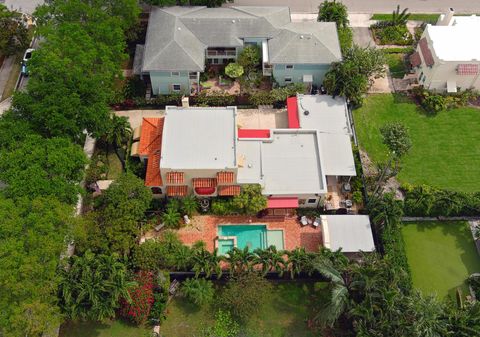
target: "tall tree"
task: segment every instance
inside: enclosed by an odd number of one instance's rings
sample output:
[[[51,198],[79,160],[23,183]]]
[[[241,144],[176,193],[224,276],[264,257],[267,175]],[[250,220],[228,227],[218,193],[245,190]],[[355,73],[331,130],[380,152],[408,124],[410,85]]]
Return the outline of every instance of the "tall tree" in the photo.
[[[78,184],[83,177],[83,171],[87,160],[81,148],[65,139],[59,138],[46,139],[36,135],[27,135],[24,140],[18,143],[9,144],[4,148],[0,148],[0,180],[6,183],[7,187],[4,192],[8,196],[17,198],[21,197],[34,198],[40,196],[53,196],[62,201],[72,204],[76,202],[79,191]]]
[[[241,210],[245,214],[255,215],[260,211],[266,208],[267,204],[267,198],[261,194],[261,186],[257,184],[253,184],[249,185],[243,185],[240,195],[235,196],[233,200],[234,206]]]
[[[0,55],[9,56],[21,51],[23,51],[29,47],[29,40],[27,24],[21,13],[14,11],[10,11],[2,4],[0,4]]]
[[[338,28],[348,28],[349,24],[348,15],[348,10],[346,6],[342,3],[335,0],[331,1],[327,0],[321,3],[319,7],[319,11],[317,21],[326,22],[335,22]]]

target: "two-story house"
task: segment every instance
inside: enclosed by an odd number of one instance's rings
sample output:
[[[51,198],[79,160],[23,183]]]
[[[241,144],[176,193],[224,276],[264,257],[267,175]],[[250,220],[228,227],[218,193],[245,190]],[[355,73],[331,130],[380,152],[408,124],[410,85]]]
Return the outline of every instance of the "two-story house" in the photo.
[[[289,7],[245,7],[222,8],[192,7],[171,7],[163,8],[153,7],[149,19],[145,45],[137,46],[136,61],[137,73],[150,78],[153,95],[176,93],[190,94],[199,90],[200,74],[205,71],[206,65],[227,64],[234,61],[245,46],[252,44],[258,45],[262,55],[262,70],[264,76],[273,76],[279,85],[302,82],[320,85],[331,63],[342,59],[335,23],[315,22],[291,22]]]
[[[480,89],[480,44],[476,43],[477,35],[480,31],[480,16],[454,16],[454,11],[451,7],[448,12],[440,17],[436,25],[427,25],[415,51],[410,57],[411,64],[415,71],[419,83],[428,89],[443,92],[454,92],[471,88]]]

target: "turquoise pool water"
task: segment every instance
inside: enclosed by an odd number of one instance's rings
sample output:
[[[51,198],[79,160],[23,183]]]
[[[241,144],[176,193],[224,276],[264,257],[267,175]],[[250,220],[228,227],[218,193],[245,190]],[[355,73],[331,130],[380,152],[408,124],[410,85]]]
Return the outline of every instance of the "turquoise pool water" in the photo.
[[[267,230],[267,225],[224,225],[222,226],[218,226],[218,235],[222,237],[236,237],[237,245],[238,248],[242,249],[247,246],[252,251],[258,248],[264,249],[272,245],[273,245],[279,250],[284,249],[283,240],[283,230]],[[218,242],[219,254],[224,255],[234,247],[234,239],[219,239]]]

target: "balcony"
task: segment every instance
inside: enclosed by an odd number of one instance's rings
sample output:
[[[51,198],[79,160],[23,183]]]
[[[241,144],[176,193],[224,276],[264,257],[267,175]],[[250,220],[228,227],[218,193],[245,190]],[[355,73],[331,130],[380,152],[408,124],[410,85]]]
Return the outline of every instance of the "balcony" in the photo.
[[[216,49],[207,49],[206,53],[206,57],[209,58],[235,58],[236,56],[236,49],[234,48],[218,48]]]

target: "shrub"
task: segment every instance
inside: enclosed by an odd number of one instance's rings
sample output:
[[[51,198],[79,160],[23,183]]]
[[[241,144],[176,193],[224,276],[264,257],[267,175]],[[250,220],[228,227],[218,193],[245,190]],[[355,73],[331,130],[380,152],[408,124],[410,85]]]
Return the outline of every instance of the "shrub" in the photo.
[[[135,279],[137,285],[128,290],[131,300],[130,304],[126,299],[121,299],[120,315],[123,317],[128,319],[137,324],[141,324],[145,323],[150,313],[151,308],[154,302],[153,285],[153,274],[150,272],[141,271],[136,274]]]
[[[383,125],[380,129],[381,135],[382,135],[383,143],[388,147],[389,151],[397,157],[400,157],[406,154],[411,149],[412,143],[408,133],[408,128],[402,124],[398,122],[394,122]]]
[[[260,57],[261,53],[260,48],[256,45],[249,45],[244,48],[238,56],[237,62],[240,65],[244,68],[246,74],[249,75],[249,73],[260,65]]]
[[[356,204],[361,204],[363,201],[363,197],[361,191],[354,191],[352,195],[352,198],[353,202],[358,203]]]
[[[232,106],[235,102],[235,96],[227,93],[218,91],[213,93],[207,93],[206,91],[202,91],[198,96],[191,98],[193,104],[204,106]]]
[[[233,78],[237,78],[243,75],[244,71],[243,67],[240,64],[236,63],[230,63],[226,66],[225,70],[225,74],[230,77]]]
[[[192,279],[186,279],[183,283],[181,289],[182,295],[192,302],[199,306],[203,306],[208,304],[212,302],[215,292],[212,282],[202,278],[198,279]]]
[[[258,91],[253,93],[250,97],[250,102],[254,105],[258,106],[263,105],[272,105],[274,101],[274,99],[270,94],[269,92],[263,91]]]
[[[194,195],[190,195],[183,198],[182,201],[181,209],[183,213],[189,216],[192,216],[198,209],[198,204],[197,200]]]
[[[170,279],[168,273],[162,273],[160,272],[157,277],[157,284],[154,290],[154,302],[151,309],[149,317],[151,324],[158,324],[166,318],[165,312],[167,305],[169,297]]]
[[[400,280],[399,284],[403,291],[408,292],[412,287],[412,283],[411,276],[406,254],[404,241],[399,226],[389,226],[383,230],[382,239],[385,259],[389,260]]]
[[[233,205],[244,214],[253,215],[266,208],[267,204],[267,199],[264,195],[263,197],[261,187],[259,184],[252,184],[248,185],[243,186],[240,194],[234,197],[233,201]]]
[[[146,91],[146,86],[144,81],[138,76],[134,76],[134,77],[129,78],[125,84],[124,89],[124,98],[127,99],[131,99],[137,97],[145,97]]]
[[[208,327],[201,332],[201,337],[233,337],[237,336],[240,330],[240,327],[238,323],[234,321],[229,312],[226,312],[219,309],[215,315],[215,322],[213,326]]]
[[[444,96],[440,95],[432,94],[427,94],[422,103],[423,108],[429,113],[434,114],[446,110],[447,106],[447,102]]]
[[[397,45],[409,45],[413,43],[413,39],[406,26],[402,25],[389,26],[381,27],[374,25],[372,29],[374,35],[378,40],[380,45],[386,45],[390,44]]]
[[[211,209],[212,213],[218,215],[230,215],[239,213],[239,210],[233,204],[233,203],[232,199],[223,199],[217,198],[219,199],[214,199],[212,200]]]
[[[343,27],[338,29],[338,33],[339,41],[342,53],[345,53],[348,49],[352,47],[353,41],[353,32],[351,28],[349,27]]]
[[[252,316],[259,313],[262,304],[266,302],[268,298],[271,294],[272,288],[271,284],[258,273],[254,272],[244,273],[230,279],[226,285],[219,299],[219,304],[233,315],[237,319],[244,322],[248,320]]]
[[[472,289],[474,293],[477,300],[478,302],[480,299],[480,276],[478,275],[471,275],[468,279],[468,284]]]
[[[291,84],[287,86],[272,89],[270,92],[271,99],[275,102],[280,102],[285,103],[286,99],[290,97],[294,96],[298,93],[305,93],[306,89],[306,88],[305,84],[301,83],[294,83],[296,84]]]

